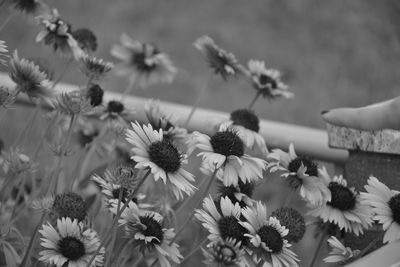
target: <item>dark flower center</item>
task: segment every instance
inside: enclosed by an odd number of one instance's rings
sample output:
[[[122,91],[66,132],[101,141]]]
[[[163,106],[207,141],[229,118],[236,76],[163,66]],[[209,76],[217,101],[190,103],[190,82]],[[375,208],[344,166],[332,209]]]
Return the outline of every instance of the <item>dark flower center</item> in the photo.
[[[394,196],[389,200],[389,206],[392,212],[393,218],[393,219],[396,223],[400,224],[400,194],[398,194]]]
[[[277,84],[276,80],[269,76],[264,74],[261,74],[259,78],[259,83],[263,86],[268,86],[272,89],[277,89]]]
[[[233,204],[239,203],[239,205],[243,208],[247,206],[247,205],[243,200],[241,201],[237,201],[239,200],[235,197],[235,193],[242,193],[250,197],[252,196],[255,187],[254,183],[243,183],[239,178],[238,187],[240,188],[238,188],[234,186],[225,186],[221,183],[218,187],[218,191],[220,194],[219,199],[222,197],[227,197],[231,200]],[[219,205],[218,203],[217,208]],[[219,203],[219,201],[216,202]]]
[[[305,173],[309,175],[309,176],[313,176],[318,177],[318,164],[314,161],[307,157],[303,156],[300,156],[290,162],[288,168],[289,171],[292,172],[297,172],[301,165],[305,166],[307,169]]]
[[[246,109],[240,109],[233,111],[230,115],[230,117],[233,122],[234,125],[240,125],[250,130],[257,132],[259,131],[259,118],[255,115],[253,111]]]
[[[122,194],[122,200],[121,198],[122,203],[125,203],[129,196],[129,193],[127,189],[122,187],[118,187],[120,188],[117,188],[112,191],[113,199],[119,199],[119,195]],[[132,201],[137,202],[137,199],[133,199]]]
[[[76,30],[72,32],[72,35],[77,42],[81,49],[86,50],[93,52],[97,49],[98,44],[97,43],[97,39],[94,33],[90,30],[85,28],[81,28]]]
[[[266,225],[258,229],[257,233],[260,237],[262,242],[263,242],[271,249],[273,253],[278,253],[282,250],[283,246],[283,240],[279,232],[274,228],[270,226]]]
[[[83,256],[85,255],[85,249],[84,245],[81,241],[74,237],[67,236],[67,237],[62,238],[58,243],[58,248],[62,255],[68,259],[68,260],[73,261],[77,260]]]
[[[164,236],[161,224],[154,219],[153,217],[149,216],[142,216],[138,218],[140,219],[140,221],[145,227],[146,228],[142,230],[142,234],[148,237],[152,236],[157,238],[158,240],[153,239],[152,243],[156,244],[160,244],[163,240]]]
[[[75,193],[72,192],[68,193],[64,193],[56,196],[53,203],[53,210],[58,214],[58,218],[67,217],[71,218],[72,220],[76,219],[80,221],[84,220],[87,214],[87,207],[86,203],[81,196]]]
[[[15,5],[15,8],[21,10],[21,11],[25,11],[27,13],[35,12],[37,8],[39,5],[38,1],[34,0],[16,0],[14,1]]]
[[[118,114],[122,113],[124,109],[124,106],[121,102],[117,101],[116,101],[112,100],[114,101],[110,101],[108,102],[108,106],[107,108],[108,112],[116,113]]]
[[[297,242],[304,236],[306,228],[305,227],[305,221],[303,216],[296,210],[292,208],[288,207],[283,207],[278,209],[271,214],[272,217],[276,217],[280,222],[281,225],[286,227],[289,231],[288,235],[285,238],[290,242]]]
[[[145,44],[147,43],[143,44],[143,52],[139,53],[133,53],[132,58],[132,62],[137,68],[139,70],[143,72],[150,72],[154,70],[157,66],[155,63],[152,63],[146,62],[146,59],[153,57],[155,55],[159,54],[158,48],[151,44]]]
[[[354,208],[356,204],[356,195],[348,188],[336,182],[330,182],[329,186],[327,187],[330,189],[331,193],[331,201],[326,203],[329,205],[335,208],[339,209],[343,211],[350,210]]]
[[[242,245],[246,245],[247,240],[247,236],[243,236],[248,232],[244,227],[240,225],[238,220],[236,217],[232,216],[226,216],[228,217],[223,217],[217,222],[221,235],[222,239],[233,238],[237,240],[235,241],[241,241]]]
[[[181,156],[177,149],[170,141],[164,139],[161,141],[155,142],[150,145],[148,153],[149,153],[150,159],[154,163],[168,173],[172,173],[178,171],[181,165]]]
[[[233,132],[228,130],[228,131],[221,132],[217,132],[216,134],[211,137],[210,142],[215,153],[221,154],[225,156],[229,156],[231,155],[235,156],[240,157],[244,155],[244,144],[243,142],[237,134]]]
[[[89,89],[87,93],[87,97],[89,98],[90,102],[90,103],[93,107],[97,106],[101,104],[103,100],[104,91],[103,90],[99,85],[95,84],[93,84]]]

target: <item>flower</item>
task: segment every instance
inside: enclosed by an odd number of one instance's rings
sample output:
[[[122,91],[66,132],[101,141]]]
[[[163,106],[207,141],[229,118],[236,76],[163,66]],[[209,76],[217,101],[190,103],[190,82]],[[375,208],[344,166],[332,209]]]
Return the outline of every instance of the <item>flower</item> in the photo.
[[[167,54],[160,52],[155,45],[148,43],[142,43],[138,41],[135,41],[125,34],[122,34],[120,40],[122,45],[114,45],[111,50],[111,54],[122,62],[116,66],[115,70],[117,75],[122,76],[128,76],[130,80],[131,84],[136,84],[142,88],[159,83],[171,83],[177,71],[173,65]]]
[[[54,106],[58,111],[67,115],[84,115],[89,113],[94,110],[92,104],[93,100],[87,97],[87,93],[81,90],[76,90],[70,92],[64,93],[64,92],[57,96]]]
[[[265,64],[263,61],[254,60],[250,60],[248,63],[249,73],[253,86],[257,91],[260,94],[264,97],[273,100],[279,98],[286,98],[288,99],[294,97],[293,93],[288,91],[288,86],[281,81],[281,74],[278,70],[272,69],[266,69]]]
[[[14,93],[7,88],[3,86],[0,86],[0,107],[7,108],[9,108],[15,101],[15,97]]]
[[[323,259],[324,262],[333,263],[339,262],[340,263],[349,263],[350,260],[355,258],[359,255],[360,251],[361,250],[354,250],[354,251],[350,248],[349,247],[345,247],[335,236],[331,236],[328,240],[329,245],[331,249],[330,253],[329,251],[329,256]]]
[[[164,138],[162,128],[158,131],[153,130],[151,125],[141,127],[138,122],[131,124],[133,130],[128,129],[126,132],[126,140],[133,146],[132,150],[133,154],[132,158],[136,163],[135,168],[142,169],[146,169],[150,170],[156,181],[160,179],[171,188],[176,198],[179,199],[183,197],[183,192],[190,196],[194,191],[195,187],[190,183],[194,182],[194,176],[182,168],[182,164],[187,164],[187,156],[180,153],[177,149],[169,140]]]
[[[288,207],[282,207],[272,212],[271,217],[277,218],[282,226],[286,227],[289,231],[288,235],[286,237],[287,241],[291,243],[296,243],[300,241],[304,235],[306,230],[305,220],[303,216],[296,210],[292,208]]]
[[[147,118],[149,122],[152,126],[154,130],[162,129],[164,138],[168,139],[175,145],[180,148],[186,148],[185,143],[187,139],[187,129],[177,126],[178,122],[178,118],[171,114],[167,114],[161,110],[160,101],[155,101],[152,99],[145,103],[145,113]]]
[[[229,185],[231,186],[224,186],[221,180],[218,184],[217,190],[219,194],[219,198],[228,197],[231,201],[234,204],[239,203],[240,207],[252,206],[254,201],[251,197],[255,188],[255,182],[251,182],[243,183],[240,179],[237,186]]]
[[[32,62],[26,59],[20,59],[17,50],[15,50],[9,63],[10,77],[16,84],[16,90],[27,94],[31,98],[47,98],[53,96],[53,92],[50,87],[50,83],[47,79],[47,75],[39,70],[39,66]]]
[[[42,229],[38,231],[42,236],[41,241],[41,245],[44,249],[39,252],[40,257],[39,260],[46,263],[55,265],[58,267],[86,267],[101,245],[97,234],[94,230],[87,228],[76,220],[71,220],[71,218],[62,218],[57,220],[56,229],[49,223],[43,225]],[[103,264],[105,249],[102,247],[90,265],[94,267],[99,266]]]
[[[371,226],[373,221],[372,218],[372,213],[368,205],[363,202],[359,194],[352,188],[347,188],[347,182],[341,175],[339,176],[330,177],[325,168],[319,170],[321,176],[331,193],[331,199],[319,207],[311,206],[313,209],[308,212],[309,215],[320,218],[325,222],[335,223],[341,230],[345,230],[347,232],[353,232],[356,236],[363,233],[363,229]]]
[[[68,217],[79,222],[83,221],[87,215],[87,205],[85,201],[81,196],[77,194],[72,192],[65,193],[59,194],[55,196],[51,210],[53,215],[58,219],[64,217]]]
[[[239,73],[242,72],[241,67],[238,62],[234,54],[229,53],[221,48],[217,45],[215,43],[209,36],[203,36],[194,41],[194,46],[204,54],[211,68],[214,70],[215,74],[220,74],[224,80],[231,76],[235,76]]]
[[[203,254],[206,259],[204,262],[207,266],[214,267],[239,267],[246,266],[244,258],[245,252],[241,247],[241,242],[236,242],[233,238],[229,238],[223,241],[214,241],[207,245],[207,250],[202,249]]]
[[[86,55],[84,55],[81,59],[82,65],[81,70],[89,80],[99,80],[105,76],[105,75],[111,71],[114,66],[111,62],[104,61],[103,59],[98,59],[92,56]]]
[[[103,111],[103,113],[100,117],[101,120],[108,120],[112,122],[117,121],[125,125],[126,123],[124,118],[129,115],[133,113],[132,111],[127,109],[122,102],[121,102],[117,100],[110,100]]]
[[[0,64],[5,65],[6,65],[6,60],[4,59],[1,58],[4,57],[2,58],[7,57],[8,57],[7,52],[8,54],[7,45],[6,46],[5,41],[0,40]]]
[[[257,202],[254,208],[247,207],[242,210],[242,214],[245,218],[247,222],[241,222],[240,224],[247,229],[249,233],[245,235],[250,238],[252,246],[251,250],[256,257],[261,259],[266,262],[262,266],[271,266],[266,263],[270,261],[273,267],[290,266],[298,266],[297,262],[299,261],[296,254],[290,250],[291,244],[285,239],[288,234],[288,229],[281,225],[278,219],[274,217],[267,217],[267,209],[261,202]]]
[[[30,157],[29,157],[25,154],[18,148],[11,148],[7,151],[3,151],[2,154],[4,160],[0,162],[2,165],[4,173],[9,174],[12,176],[16,176],[20,175],[24,173],[31,173],[35,171],[36,169],[37,164],[34,163]]]
[[[373,219],[379,221],[383,226],[383,230],[386,231],[383,239],[383,243],[392,242],[396,240],[400,239],[400,193],[394,190],[390,190],[386,185],[379,181],[376,177],[370,176],[368,180],[368,184],[364,186],[367,192],[362,192],[361,195],[362,202],[371,207],[374,214]]]
[[[143,251],[147,250],[152,253],[155,252],[161,267],[171,267],[170,260],[179,265],[181,259],[183,258],[178,249],[179,245],[171,242],[175,235],[173,229],[167,229],[163,227],[163,218],[159,213],[151,211],[139,209],[137,205],[133,202],[130,202],[127,208],[123,211],[119,220],[119,224],[124,225],[128,237],[133,239],[133,244]],[[117,209],[116,204],[113,208]]]
[[[104,91],[98,84],[91,84],[88,89],[86,93],[86,96],[90,101],[91,106],[95,107],[101,105],[103,101]]]
[[[62,20],[60,18],[58,11],[55,9],[53,9],[52,13],[53,14],[39,17],[39,22],[46,28],[37,34],[36,38],[36,42],[42,42],[46,45],[53,46],[54,51],[58,51],[64,56],[69,57],[73,56],[77,60],[81,58],[84,54],[83,50],[79,46],[77,40],[72,36],[71,31],[71,26]]]
[[[217,177],[222,177],[224,186],[237,185],[240,178],[244,183],[256,181],[263,178],[262,173],[266,166],[266,162],[264,160],[244,154],[244,143],[237,133],[228,129],[224,131],[219,131],[211,137],[196,131],[192,134],[192,139],[187,142],[193,147],[196,147],[202,150],[198,155],[203,157],[203,167],[211,171],[218,169]],[[190,153],[193,149],[189,149]]]
[[[12,0],[14,5],[15,9],[19,10],[28,14],[30,13],[34,13],[41,7],[42,3],[38,0]]]
[[[71,32],[71,34],[76,41],[77,41],[80,48],[87,53],[95,52],[97,48],[98,44],[97,43],[97,38],[95,34],[90,30],[86,28],[81,28]]]
[[[242,246],[247,246],[248,240],[246,236],[248,232],[240,223],[241,210],[239,203],[233,204],[228,197],[220,198],[217,203],[218,207],[213,199],[209,196],[203,200],[203,209],[197,209],[195,213],[195,217],[202,222],[203,227],[209,231],[208,239],[216,242],[224,240],[230,238],[240,242]]]
[[[242,139],[246,147],[253,149],[256,144],[264,156],[269,153],[264,139],[259,133],[259,119],[252,110],[246,109],[239,109],[231,112],[229,120],[220,123],[219,130],[222,131],[227,129],[231,129],[237,132]]]
[[[322,205],[325,201],[329,201],[331,197],[330,192],[325,184],[318,176],[318,164],[306,156],[297,156],[295,152],[293,144],[290,144],[288,153],[285,152],[279,149],[275,149],[266,157],[271,160],[267,166],[271,173],[282,171],[281,177],[285,177],[291,187],[296,190],[299,189],[300,196],[313,205]]]

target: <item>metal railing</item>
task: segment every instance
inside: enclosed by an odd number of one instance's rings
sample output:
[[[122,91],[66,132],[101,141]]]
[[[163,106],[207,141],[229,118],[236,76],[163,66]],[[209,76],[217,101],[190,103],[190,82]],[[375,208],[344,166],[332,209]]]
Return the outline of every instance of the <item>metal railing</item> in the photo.
[[[260,133],[265,139],[268,147],[279,148],[287,150],[290,143],[294,144],[297,152],[320,160],[337,164],[341,164],[345,162],[348,157],[348,152],[344,150],[335,149],[328,147],[328,138],[327,133],[323,130],[289,124],[262,119],[260,122]],[[207,134],[211,134],[213,130],[211,119],[220,118],[229,118],[229,114],[224,112],[198,108],[187,127],[189,131],[199,131]],[[143,122],[147,121],[144,111],[144,104],[148,99],[131,95],[123,97],[121,94],[113,92],[105,92],[104,97],[104,101],[113,100],[119,100],[123,99],[123,103],[129,108],[134,108],[135,112],[135,117],[139,122]],[[181,125],[190,112],[191,106],[162,101],[162,106],[168,112],[181,115]],[[12,89],[15,85],[6,73],[0,73],[0,86],[5,86]],[[60,83],[54,89],[59,92],[66,92],[75,90],[79,87],[73,85]],[[21,96],[16,100],[22,104],[32,104],[27,97]]]

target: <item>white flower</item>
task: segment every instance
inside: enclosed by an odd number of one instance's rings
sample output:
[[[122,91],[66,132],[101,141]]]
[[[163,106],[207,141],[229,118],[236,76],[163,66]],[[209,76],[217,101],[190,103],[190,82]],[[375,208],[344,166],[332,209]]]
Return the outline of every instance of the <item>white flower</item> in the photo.
[[[329,256],[323,259],[325,261],[323,262],[336,263],[336,262],[343,263],[348,262],[351,258],[357,257],[360,252],[359,250],[354,250],[354,251],[350,248],[349,247],[345,247],[335,236],[331,236],[328,240],[329,245],[331,249],[330,253],[329,251]]]

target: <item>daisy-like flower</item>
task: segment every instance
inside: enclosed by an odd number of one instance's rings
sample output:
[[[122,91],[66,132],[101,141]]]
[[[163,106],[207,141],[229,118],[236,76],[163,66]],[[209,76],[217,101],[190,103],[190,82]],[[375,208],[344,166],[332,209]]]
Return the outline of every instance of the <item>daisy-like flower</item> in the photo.
[[[59,51],[63,56],[69,57],[73,56],[77,60],[81,58],[85,54],[79,45],[76,39],[72,36],[71,31],[71,26],[60,18],[58,11],[54,8],[51,15],[39,17],[40,22],[45,28],[43,31],[39,32],[36,38],[36,42],[42,42],[46,45],[51,46],[55,51]]]
[[[239,179],[237,187],[232,185],[228,186],[223,185],[222,181],[217,181],[219,182],[217,188],[217,190],[219,194],[219,198],[221,198],[228,197],[231,201],[234,204],[239,203],[240,207],[252,206],[254,201],[251,197],[255,188],[255,184],[254,182],[250,182],[244,183],[240,180]]]
[[[327,241],[331,249],[328,257],[324,258],[324,262],[333,263],[340,263],[344,264],[347,263],[358,256],[360,252],[360,250],[353,250],[349,247],[345,247],[335,236],[331,236]]]
[[[94,110],[91,104],[92,100],[88,98],[86,92],[80,90],[76,90],[67,93],[63,93],[58,96],[55,101],[54,106],[58,111],[64,114],[69,115],[84,115],[89,113]]]
[[[290,186],[295,190],[299,190],[300,196],[313,205],[321,205],[325,202],[330,200],[331,194],[323,180],[318,177],[318,164],[309,158],[304,156],[297,156],[295,152],[293,144],[289,144],[289,152],[285,152],[280,149],[274,149],[267,157],[270,161],[267,166],[271,173],[282,171],[281,177],[285,177]]]
[[[289,231],[288,235],[286,237],[287,241],[291,243],[296,243],[300,241],[303,237],[305,233],[306,229],[305,220],[303,216],[296,210],[292,208],[288,207],[281,207],[273,212],[270,217],[274,217],[278,219],[281,225],[286,227]]]
[[[58,267],[86,267],[95,253],[96,253],[99,246],[101,246],[97,233],[93,230],[84,226],[83,223],[80,223],[76,220],[72,220],[69,218],[62,218],[57,221],[57,225],[55,229],[50,223],[44,224],[42,228],[39,232],[42,236],[41,243],[43,250],[39,252],[40,257],[39,260],[46,263],[55,265]],[[92,267],[103,265],[105,249],[102,247],[91,264],[89,265]]]
[[[154,130],[162,129],[163,131],[164,138],[171,140],[177,147],[181,148],[185,148],[185,142],[187,139],[187,130],[178,126],[178,118],[172,114],[167,114],[161,110],[160,101],[156,101],[152,99],[145,104],[145,113],[147,118],[149,122],[152,126]]]
[[[3,59],[8,57],[8,53],[7,46],[5,43],[5,41],[0,40],[0,64],[5,65],[6,65],[7,60]]]
[[[320,173],[321,179],[323,179],[331,193],[331,199],[320,206],[310,206],[314,208],[307,213],[310,215],[321,218],[324,222],[328,222],[336,224],[340,230],[344,230],[347,232],[352,232],[356,235],[362,234],[364,229],[366,229],[371,226],[373,222],[372,217],[372,212],[369,206],[363,202],[359,194],[352,188],[347,187],[347,182],[341,175],[339,176],[330,177],[325,168],[321,168]]]
[[[71,34],[76,41],[77,41],[80,48],[87,53],[91,53],[96,51],[98,45],[97,42],[97,38],[95,34],[90,30],[86,28],[81,28],[71,32]]]
[[[81,70],[88,79],[93,80],[99,80],[109,73],[114,66],[111,62],[104,61],[103,59],[98,59],[92,56],[88,55],[84,55],[81,59],[82,65]]]
[[[15,101],[15,97],[14,93],[7,88],[3,86],[0,86],[0,107],[7,108],[9,108]]]
[[[121,45],[114,45],[111,50],[111,54],[122,62],[115,67],[116,74],[120,76],[128,76],[132,84],[135,84],[143,88],[147,87],[147,86],[159,83],[171,83],[177,71],[167,54],[159,51],[155,45],[148,43],[143,43],[134,40],[125,34],[121,34]]]
[[[115,100],[110,100],[103,111],[103,113],[100,117],[101,120],[118,121],[124,123],[122,124],[126,124],[124,118],[128,116],[133,113],[132,111],[127,109],[122,102]]]
[[[244,154],[245,147],[244,143],[238,134],[234,131],[229,129],[224,131],[218,131],[217,133],[210,137],[197,131],[192,134],[192,139],[187,142],[192,147],[196,147],[202,151],[198,155],[203,157],[203,167],[211,171],[218,169],[217,177],[222,177],[225,186],[238,185],[239,178],[244,183],[256,181],[263,178],[263,171],[266,167],[266,163],[264,160]],[[194,151],[191,148],[189,152]]]
[[[202,222],[203,227],[209,231],[208,239],[216,242],[224,240],[231,238],[239,242],[244,246],[247,246],[248,240],[246,236],[248,232],[240,223],[240,218],[242,210],[239,203],[233,204],[228,197],[222,198],[218,201],[217,206],[215,201],[210,196],[203,199],[203,209],[197,209],[195,213],[195,217]]]
[[[229,128],[237,132],[242,139],[246,146],[253,149],[255,145],[259,148],[263,155],[268,155],[268,150],[264,139],[259,133],[259,123],[260,121],[258,117],[252,110],[246,109],[241,109],[233,111],[230,115],[230,119],[221,123],[220,124],[219,130],[222,131]]]
[[[143,252],[147,250],[151,253],[155,253],[161,267],[171,267],[170,260],[176,264],[179,264],[181,259],[183,258],[179,251],[179,245],[175,243],[170,244],[171,240],[174,238],[175,234],[172,228],[168,229],[163,227],[163,222],[164,218],[159,213],[151,211],[139,209],[137,205],[133,202],[130,202],[127,208],[123,211],[119,220],[120,225],[124,225],[128,238],[133,238],[133,245],[139,248]],[[113,209],[117,209],[116,204]]]
[[[211,68],[214,70],[215,74],[220,74],[225,81],[231,76],[235,76],[242,72],[241,67],[238,62],[234,54],[228,52],[221,48],[208,36],[203,36],[194,41],[194,46],[203,53],[207,60]]]
[[[14,51],[13,55],[9,63],[9,75],[12,80],[16,83],[16,90],[27,94],[31,98],[48,98],[53,96],[53,92],[51,89],[50,83],[47,79],[47,75],[41,71],[38,66],[31,61],[24,59],[20,59],[17,51]]]
[[[202,249],[203,255],[207,259],[202,262],[210,267],[239,267],[246,266],[244,260],[245,252],[243,248],[241,248],[241,243],[234,240],[234,239],[229,238],[223,241],[214,241],[207,245],[207,249]]]
[[[132,151],[134,156],[130,157],[137,163],[134,168],[142,169],[146,169],[150,170],[156,181],[160,179],[168,186],[171,188],[176,198],[179,199],[183,197],[183,193],[190,195],[193,193],[195,188],[192,184],[194,181],[194,176],[182,168],[182,165],[187,163],[187,156],[180,153],[176,147],[167,139],[164,138],[163,131],[164,130],[154,131],[151,125],[141,127],[138,122],[131,124],[133,129],[132,130],[128,129],[126,133],[126,140],[133,146]]]
[[[278,70],[272,69],[266,69],[264,61],[250,60],[248,63],[249,73],[253,86],[257,91],[260,94],[264,97],[273,100],[279,98],[291,98],[295,95],[288,90],[288,86],[281,81],[281,74]]]
[[[368,180],[368,184],[364,186],[367,192],[362,192],[361,194],[362,202],[371,207],[373,211],[374,215],[374,220],[378,220],[382,224],[383,228],[386,232],[383,239],[383,243],[391,242],[400,239],[400,193],[394,190],[390,190],[386,185],[379,181],[376,177],[371,176]]]
[[[274,217],[267,217],[267,208],[260,202],[259,202],[252,208],[248,207],[242,210],[242,215],[246,218],[247,222],[240,222],[247,230],[249,233],[245,235],[248,236],[253,247],[251,249],[255,257],[264,261],[263,267],[270,266],[269,263],[274,267],[291,266],[298,266],[298,259],[296,254],[290,249],[291,245],[286,238],[288,234],[288,229],[281,225],[278,219]]]

